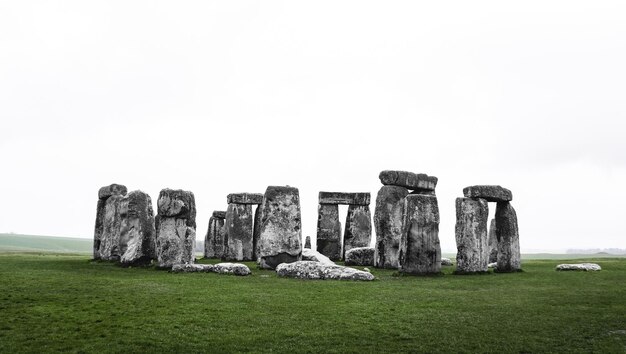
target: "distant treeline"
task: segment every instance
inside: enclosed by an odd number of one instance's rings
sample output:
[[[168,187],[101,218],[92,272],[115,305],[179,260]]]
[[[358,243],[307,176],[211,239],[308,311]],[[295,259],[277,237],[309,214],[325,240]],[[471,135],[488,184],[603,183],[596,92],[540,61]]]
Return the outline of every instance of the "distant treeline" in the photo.
[[[569,249],[565,252],[568,254],[589,254],[604,253],[618,255],[626,255],[626,249],[612,248],[607,248],[601,249],[598,248],[594,249]]]

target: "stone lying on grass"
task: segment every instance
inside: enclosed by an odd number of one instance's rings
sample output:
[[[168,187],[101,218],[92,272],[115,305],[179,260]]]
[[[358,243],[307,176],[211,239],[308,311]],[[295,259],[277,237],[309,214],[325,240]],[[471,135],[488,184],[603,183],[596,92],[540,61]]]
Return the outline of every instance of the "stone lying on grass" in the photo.
[[[336,265],[329,265],[311,261],[298,261],[291,263],[283,263],[277,266],[276,271],[278,276],[285,277],[302,279],[337,280],[353,280],[370,281],[376,278],[370,273],[352,268]]]
[[[556,267],[557,272],[558,271],[600,271],[601,269],[600,265],[593,263],[582,263],[578,264],[561,264]]]
[[[441,265],[444,266],[452,266],[453,264],[451,259],[449,258],[441,258]]]
[[[496,268],[497,266],[497,262],[493,262],[488,264],[488,268]]]
[[[242,276],[250,275],[251,273],[250,269],[246,265],[242,264],[234,263],[219,263],[214,265],[213,272],[221,274],[231,274],[235,275]]]
[[[368,266],[374,266],[374,259],[375,249],[372,247],[356,247],[358,248],[353,248],[347,251],[345,255],[345,265]]]
[[[215,265],[209,264],[177,264],[172,267],[171,272],[176,273],[203,272],[207,273],[210,272],[221,274],[231,274],[236,275],[243,276],[251,274],[250,270],[247,266],[243,264],[231,263],[220,263]]]
[[[201,272],[209,272],[213,271],[214,266],[209,264],[176,264],[172,266],[171,272],[176,273]]]
[[[335,263],[329,258],[317,251],[311,249],[305,248],[302,251],[302,260],[305,261],[310,261],[319,262],[323,264],[331,265],[335,265]]]

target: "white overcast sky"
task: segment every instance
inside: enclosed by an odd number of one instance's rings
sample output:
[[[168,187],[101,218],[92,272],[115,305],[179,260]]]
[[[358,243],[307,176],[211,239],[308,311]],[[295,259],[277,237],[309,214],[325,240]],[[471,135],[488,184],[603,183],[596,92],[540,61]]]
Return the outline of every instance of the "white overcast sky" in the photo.
[[[315,235],[318,191],[372,192],[372,214],[381,169],[402,169],[439,177],[440,235],[443,250],[454,250],[455,198],[461,196],[463,187],[476,184],[499,184],[512,190],[519,222],[521,250],[563,250],[567,248],[625,247],[626,184],[626,1],[284,1],[0,1],[0,232],[80,237],[93,237],[98,187],[115,182],[150,193],[155,203],[160,189],[167,187],[194,191],[198,209],[198,239],[203,239],[212,210],[225,210],[228,192],[264,192],[267,185],[290,185],[300,188],[304,235]]]

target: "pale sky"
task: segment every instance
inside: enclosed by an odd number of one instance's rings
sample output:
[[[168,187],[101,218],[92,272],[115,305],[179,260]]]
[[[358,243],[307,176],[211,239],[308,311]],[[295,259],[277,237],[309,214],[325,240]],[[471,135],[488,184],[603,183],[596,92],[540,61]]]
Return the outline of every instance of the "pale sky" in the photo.
[[[442,250],[454,250],[455,201],[464,187],[476,184],[499,184],[512,190],[519,223],[521,251],[616,247],[625,248],[626,152],[626,2],[622,1],[405,1],[44,1],[0,1],[0,232],[93,238],[98,188],[115,182],[150,193],[155,205],[160,188],[179,188],[194,191],[198,210],[198,239],[204,239],[211,211],[225,209],[228,192],[264,192],[267,185],[291,185],[300,189],[304,235],[316,235],[318,191],[371,192],[373,214],[381,169],[400,169],[437,176]]]

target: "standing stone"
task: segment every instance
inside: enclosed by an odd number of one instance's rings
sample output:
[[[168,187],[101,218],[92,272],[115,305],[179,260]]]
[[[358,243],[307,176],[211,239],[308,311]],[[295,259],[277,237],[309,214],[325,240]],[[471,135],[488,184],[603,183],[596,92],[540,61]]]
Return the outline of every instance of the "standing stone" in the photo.
[[[397,269],[399,265],[398,258],[402,230],[404,203],[405,198],[409,193],[408,189],[404,187],[386,185],[379,190],[376,200],[376,205],[374,217],[374,221],[376,234],[375,253],[375,267],[380,268]]]
[[[97,260],[101,259],[100,250],[104,225],[105,209],[106,202],[109,197],[113,195],[126,195],[127,189],[124,185],[112,184],[111,185],[100,188],[98,192],[97,212],[95,224],[93,250],[93,259]]]
[[[496,234],[498,246],[497,266],[496,269],[497,272],[512,272],[521,271],[520,249],[519,242],[519,235],[517,218],[515,210],[509,202],[498,202],[495,215],[496,223]]]
[[[254,216],[253,235],[253,259],[254,261],[258,260],[259,250],[259,243],[260,231],[262,212],[262,204],[256,208]]]
[[[225,222],[225,218],[219,216],[225,216],[225,212],[213,212],[213,213],[209,220],[209,224],[206,236],[205,235],[204,254],[204,258],[221,258],[223,255],[224,244],[223,243],[223,229]]]
[[[334,261],[340,260],[342,255],[341,250],[341,223],[339,220],[339,209],[337,204],[319,204],[318,209],[317,238],[317,251]]]
[[[124,265],[149,265],[153,259],[156,259],[156,234],[154,218],[154,213],[150,196],[142,191],[132,191],[122,201],[120,210],[121,220],[120,242],[121,262]]]
[[[369,206],[359,205],[350,205],[347,214],[344,236],[343,255],[345,260],[345,253],[353,248],[368,247],[370,246],[372,229],[371,222],[371,215]]]
[[[489,263],[493,263],[497,262],[498,246],[498,244],[496,234],[496,221],[494,217],[491,221],[488,233],[490,255],[489,253]]]
[[[99,252],[101,260],[114,261],[120,261],[121,253],[119,248],[121,221],[120,208],[123,196],[118,194],[108,197],[105,203],[103,223],[103,228]]]
[[[222,259],[226,261],[253,261],[253,229],[254,225],[252,208],[252,204],[236,204],[230,203],[227,208],[225,224],[226,228],[226,233],[224,253]]]
[[[310,236],[306,236],[305,239],[305,244],[304,248],[312,249],[311,248],[311,238]]]
[[[488,202],[484,199],[456,198],[456,225],[455,230],[457,249],[457,267],[456,272],[461,274],[487,272],[488,266],[489,248],[487,234],[488,208]]]
[[[157,252],[158,264],[160,268],[170,268],[175,264],[193,264],[195,260],[196,216],[195,198],[192,192],[188,191],[167,189],[162,189],[157,202],[157,215],[155,219],[155,223],[157,235]]]
[[[259,242],[259,267],[267,269],[275,269],[279,264],[295,262],[300,260],[302,251],[301,241],[302,235],[300,203],[298,189],[293,187],[288,187],[269,186],[265,192],[262,212]]]
[[[437,198],[434,196],[418,194],[406,196],[404,204],[404,217],[402,237],[400,242],[399,265],[399,271],[403,273],[416,274],[436,274],[441,272],[441,252],[440,243],[438,235],[439,215]]]

